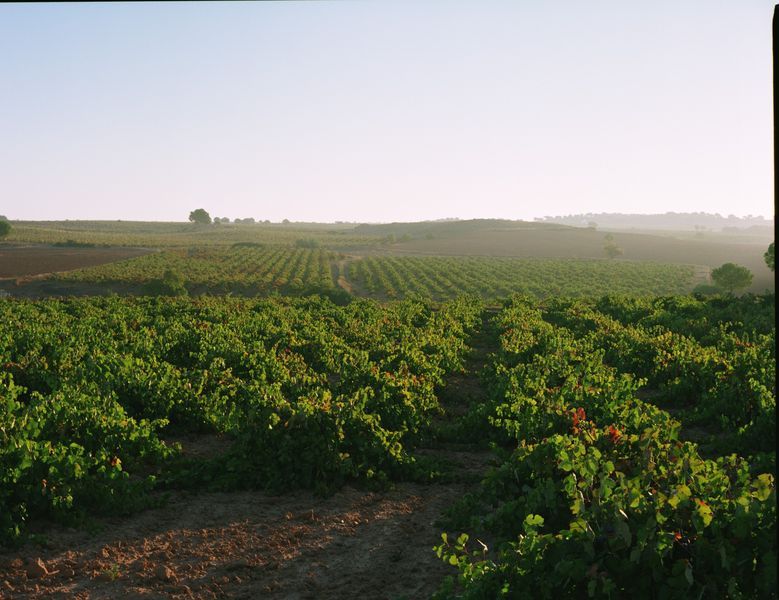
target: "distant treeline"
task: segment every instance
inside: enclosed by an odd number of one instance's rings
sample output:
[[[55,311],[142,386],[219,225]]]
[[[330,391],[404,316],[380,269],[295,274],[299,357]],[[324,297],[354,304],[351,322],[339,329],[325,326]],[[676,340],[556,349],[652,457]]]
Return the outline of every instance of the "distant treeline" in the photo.
[[[546,216],[535,220],[541,222],[562,224],[581,227],[637,229],[680,230],[691,231],[728,231],[741,230],[742,232],[769,233],[773,230],[773,222],[761,216],[754,216],[738,217],[734,215],[723,216],[717,213],[712,214],[703,212],[683,213],[668,212],[663,214],[591,213],[561,216]]]
[[[509,229],[516,230],[545,228],[544,224],[531,222],[501,219],[471,219],[467,220],[449,219],[442,219],[433,221],[409,222],[399,222],[375,224],[361,224],[354,228],[353,233],[376,236],[386,236],[389,241],[428,238],[441,238],[499,229],[504,230]]]

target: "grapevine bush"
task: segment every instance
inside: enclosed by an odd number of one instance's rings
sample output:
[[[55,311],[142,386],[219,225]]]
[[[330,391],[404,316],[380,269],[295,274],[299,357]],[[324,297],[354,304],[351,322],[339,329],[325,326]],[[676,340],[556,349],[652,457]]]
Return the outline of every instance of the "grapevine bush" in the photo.
[[[649,382],[674,398],[694,393],[694,408],[684,421],[717,427],[724,411],[761,439],[750,439],[747,449],[775,448],[775,433],[760,417],[769,420],[775,409],[775,390],[768,385],[773,357],[766,321],[759,316],[735,335],[721,325],[719,300],[711,300],[712,331],[700,326],[705,308],[692,301],[699,337],[713,345],[705,346],[682,334],[681,316],[673,317],[673,332],[654,322],[647,327],[626,325],[597,311],[590,301],[553,299],[540,305],[525,297],[516,297],[492,320],[498,349],[485,368],[488,402],[472,408],[468,424],[493,441],[500,465],[490,471],[480,486],[449,511],[446,527],[481,532],[495,540],[495,548],[471,544],[468,532],[452,540],[446,533],[436,550],[440,558],[459,569],[439,590],[438,598],[610,597],[661,598],[764,598],[776,596],[776,522],[775,463],[764,461],[770,472],[754,472],[748,461],[732,453],[704,459],[696,444],[679,439],[686,429],[665,411],[636,397]],[[643,301],[611,297],[597,303],[628,320],[651,316],[651,307]],[[742,402],[747,389],[759,390],[763,405],[751,414]]]

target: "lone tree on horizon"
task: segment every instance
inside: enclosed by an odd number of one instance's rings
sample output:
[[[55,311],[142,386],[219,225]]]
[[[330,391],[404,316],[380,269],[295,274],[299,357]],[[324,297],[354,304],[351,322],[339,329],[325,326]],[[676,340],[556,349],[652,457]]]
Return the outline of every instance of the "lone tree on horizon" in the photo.
[[[0,218],[0,238],[2,238],[9,234],[11,230],[11,226],[9,222],[4,218]]]
[[[731,293],[735,290],[747,287],[751,284],[754,275],[745,267],[731,263],[726,263],[711,272],[711,278],[715,285]]]
[[[211,224],[211,218],[208,212],[203,208],[199,208],[190,212],[189,217],[189,221],[194,223],[203,224]]]

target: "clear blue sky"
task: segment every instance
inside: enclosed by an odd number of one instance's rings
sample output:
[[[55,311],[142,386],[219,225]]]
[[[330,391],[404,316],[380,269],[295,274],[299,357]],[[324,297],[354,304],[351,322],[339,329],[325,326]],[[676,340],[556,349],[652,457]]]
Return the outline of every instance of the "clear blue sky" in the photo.
[[[0,213],[14,219],[84,219],[185,220],[190,210],[203,206],[214,216],[327,221],[378,221],[486,217],[524,218],[585,212],[714,212],[773,216],[771,45],[772,1],[507,1],[343,0],[311,2],[36,4],[0,4]]]

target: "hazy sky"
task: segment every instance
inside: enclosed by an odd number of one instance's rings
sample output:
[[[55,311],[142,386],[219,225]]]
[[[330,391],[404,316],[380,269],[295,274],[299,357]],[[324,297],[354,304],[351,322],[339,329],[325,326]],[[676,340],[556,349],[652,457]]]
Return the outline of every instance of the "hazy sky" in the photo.
[[[185,220],[190,210],[203,206],[214,216],[327,221],[378,221],[486,217],[523,218],[585,212],[711,212],[773,216],[771,45],[772,0],[692,1],[454,1],[345,0],[309,2],[38,4],[0,4],[0,213],[14,219],[85,219]]]

